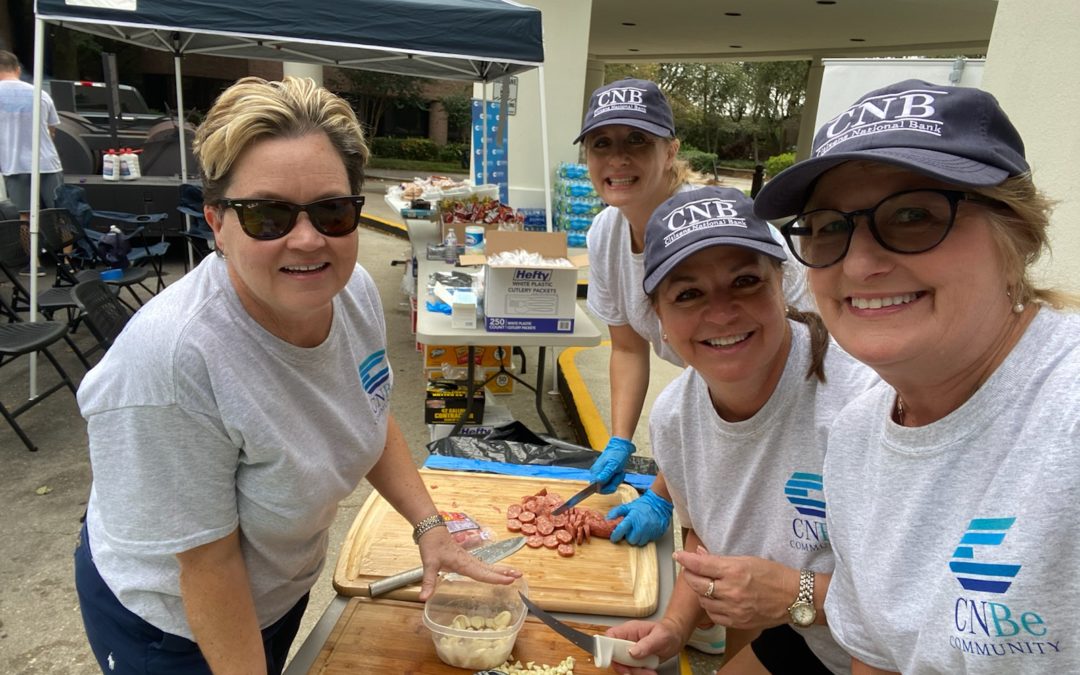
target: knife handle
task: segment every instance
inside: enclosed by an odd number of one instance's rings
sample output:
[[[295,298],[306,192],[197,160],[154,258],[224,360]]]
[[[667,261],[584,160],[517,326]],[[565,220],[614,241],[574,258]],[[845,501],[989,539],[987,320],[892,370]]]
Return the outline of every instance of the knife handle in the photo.
[[[594,637],[594,650],[593,650],[595,665],[600,668],[608,668],[613,661],[626,665],[646,668],[655,670],[659,664],[658,655],[652,654],[640,659],[631,656],[629,650],[635,643],[627,640],[615,638],[597,633]]]
[[[407,585],[421,581],[423,577],[423,567],[421,566],[372,582],[369,586],[369,592],[371,597],[376,597]]]

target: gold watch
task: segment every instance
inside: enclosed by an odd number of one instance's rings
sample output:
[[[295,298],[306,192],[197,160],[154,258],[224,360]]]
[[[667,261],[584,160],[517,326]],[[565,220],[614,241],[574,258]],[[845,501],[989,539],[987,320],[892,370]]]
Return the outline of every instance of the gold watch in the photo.
[[[788,609],[791,621],[795,626],[804,628],[813,625],[816,618],[816,611],[813,600],[814,588],[814,571],[802,568],[800,575],[798,595],[793,603]]]

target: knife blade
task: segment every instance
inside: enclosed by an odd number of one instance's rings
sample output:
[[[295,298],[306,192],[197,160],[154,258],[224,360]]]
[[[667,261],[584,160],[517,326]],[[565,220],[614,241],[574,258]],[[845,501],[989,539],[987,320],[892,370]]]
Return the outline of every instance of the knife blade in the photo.
[[[639,659],[630,655],[629,650],[635,643],[630,641],[599,634],[590,635],[566,625],[530,601],[523,593],[519,592],[520,597],[530,612],[544,623],[568,640],[593,656],[594,664],[599,668],[608,668],[613,661],[626,665],[655,669],[659,664],[659,657],[655,654]]]
[[[525,542],[525,536],[517,536],[473,549],[469,551],[472,555],[485,562],[490,564],[501,560],[521,549]],[[419,566],[370,583],[369,588],[370,597],[375,597],[419,581],[423,578],[423,567]]]
[[[597,492],[601,487],[600,483],[590,483],[589,485],[569,498],[569,499],[552,511],[552,515],[559,515],[571,508],[575,506],[585,498]]]

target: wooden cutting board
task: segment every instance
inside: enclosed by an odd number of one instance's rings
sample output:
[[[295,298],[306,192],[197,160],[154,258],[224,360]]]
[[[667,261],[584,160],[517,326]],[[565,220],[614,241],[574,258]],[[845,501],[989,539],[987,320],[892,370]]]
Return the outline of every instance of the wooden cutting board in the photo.
[[[649,616],[658,605],[658,564],[655,544],[638,547],[594,537],[576,548],[575,556],[563,559],[553,549],[524,547],[501,562],[522,571],[528,584],[530,598],[549,611],[633,617]],[[372,493],[357,516],[344,543],[333,578],[336,591],[347,596],[367,596],[370,582],[421,565],[418,549],[411,540],[411,525],[376,492]],[[586,486],[587,482],[490,474],[426,470],[421,469],[420,473],[438,509],[465,513],[482,526],[491,529],[499,540],[517,535],[506,530],[506,506],[545,487],[567,498]],[[613,506],[634,500],[638,494],[625,483],[613,495],[592,495],[581,504],[605,514]],[[420,586],[414,584],[385,595],[389,598],[416,601]]]
[[[458,675],[468,671],[447,665],[437,657],[430,631],[422,622],[423,604],[381,599],[353,598],[348,604],[309,671],[309,675],[358,674],[391,674]],[[575,658],[573,672],[577,675],[589,675],[612,672],[593,665],[590,654],[570,643],[534,617],[528,616],[516,639],[512,654],[515,660],[556,666],[568,656]],[[608,626],[567,622],[571,626],[588,633],[603,633]]]

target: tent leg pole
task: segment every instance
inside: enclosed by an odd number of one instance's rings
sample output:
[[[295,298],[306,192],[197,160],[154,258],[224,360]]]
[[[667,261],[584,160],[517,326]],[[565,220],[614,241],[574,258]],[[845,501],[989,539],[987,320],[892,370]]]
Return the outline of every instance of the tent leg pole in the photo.
[[[38,269],[40,200],[41,196],[41,138],[42,92],[44,52],[44,20],[35,17],[34,38],[34,62],[33,73],[34,85],[32,109],[32,154],[29,235],[30,281],[30,322],[37,322]],[[37,352],[30,354],[29,375],[29,396],[31,400],[37,397]]]
[[[544,185],[546,232],[553,231],[552,194],[548,134],[548,124],[546,106],[546,90],[544,70],[544,66],[538,66],[538,80],[541,127],[542,154]]]
[[[179,149],[180,153],[181,183],[188,183],[188,174],[184,117],[184,106],[182,88],[182,76],[181,57],[180,52],[175,52],[174,58],[175,88],[176,92],[178,123]],[[192,242],[189,237],[187,243],[188,265],[189,270],[194,268],[194,251]],[[185,231],[191,233],[191,216],[185,213],[184,217]]]

